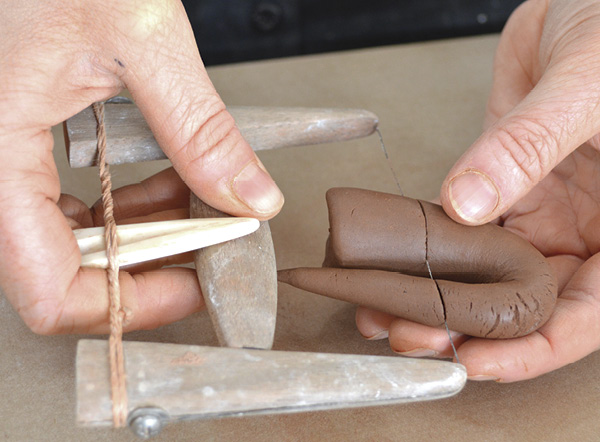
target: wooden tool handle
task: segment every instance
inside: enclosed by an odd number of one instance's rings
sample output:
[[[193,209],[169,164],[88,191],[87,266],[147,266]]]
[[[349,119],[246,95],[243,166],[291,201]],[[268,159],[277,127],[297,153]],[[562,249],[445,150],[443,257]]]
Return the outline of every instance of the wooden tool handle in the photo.
[[[378,122],[377,116],[369,111],[357,109],[283,108],[271,107],[232,107],[227,108],[233,116],[242,134],[255,151],[347,140],[370,135],[376,129]],[[107,143],[106,157],[109,164],[120,164],[162,159],[166,158],[139,109],[132,103],[109,103],[105,103],[105,119]],[[96,162],[96,121],[91,108],[87,108],[64,123],[65,139],[70,166],[75,168],[93,166]]]
[[[201,249],[195,252],[195,264],[206,305],[221,346],[269,349],[273,343],[277,306],[277,276],[275,256],[271,234],[268,222],[261,222],[259,229],[253,233],[230,241]],[[192,218],[211,218],[229,216],[206,204],[192,194],[190,204],[190,214]]]
[[[187,419],[290,412],[402,403],[443,398],[458,393],[466,382],[466,369],[460,365],[442,361],[377,356],[248,350],[140,342],[124,342],[126,371],[128,380],[129,411],[155,407],[164,412],[164,419],[172,421]],[[109,426],[112,418],[108,368],[105,359],[109,344],[100,340],[80,340],[77,351],[77,422],[84,426]]]

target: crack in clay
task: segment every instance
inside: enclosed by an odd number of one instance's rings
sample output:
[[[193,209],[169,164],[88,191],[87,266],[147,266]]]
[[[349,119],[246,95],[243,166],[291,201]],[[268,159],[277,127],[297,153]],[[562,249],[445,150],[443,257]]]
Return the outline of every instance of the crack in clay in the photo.
[[[526,311],[530,312],[531,313],[532,311],[528,305],[522,297],[519,292],[516,292],[516,296],[523,306],[525,307]]]
[[[520,333],[522,327],[521,323],[519,306],[517,305],[515,305],[515,322],[518,326],[518,328],[514,336],[515,336],[519,333]]]
[[[485,335],[484,337],[486,338],[495,331],[498,327],[500,323],[500,316],[495,313],[494,310],[495,309],[492,309],[492,313],[495,317],[495,321],[493,325],[490,329]]]
[[[445,328],[448,335],[449,341],[453,351],[453,353],[457,363],[460,363],[459,360],[456,348],[453,341],[447,322],[446,308],[445,301],[438,283],[436,279],[434,278],[429,261],[429,233],[427,216],[423,206],[421,202],[417,200],[422,214],[424,218],[425,236],[425,261],[429,276],[435,285],[441,304],[444,323]]]

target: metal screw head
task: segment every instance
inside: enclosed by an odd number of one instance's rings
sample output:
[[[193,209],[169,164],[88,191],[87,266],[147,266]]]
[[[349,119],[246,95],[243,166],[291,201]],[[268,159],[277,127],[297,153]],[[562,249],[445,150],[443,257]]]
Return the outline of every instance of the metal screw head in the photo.
[[[148,439],[159,434],[164,426],[168,419],[167,413],[162,409],[154,407],[143,407],[133,410],[128,417],[128,425],[129,427],[135,435],[143,439]]]

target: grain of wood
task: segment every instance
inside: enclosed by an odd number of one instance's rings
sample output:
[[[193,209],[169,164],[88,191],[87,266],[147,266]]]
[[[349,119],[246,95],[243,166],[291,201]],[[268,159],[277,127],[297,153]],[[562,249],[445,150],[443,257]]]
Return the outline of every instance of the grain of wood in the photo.
[[[378,123],[378,117],[370,111],[355,109],[337,109],[233,106],[228,108],[242,134],[254,150],[263,150],[340,141],[363,137],[373,133]],[[166,158],[139,109],[133,103],[105,103],[105,119],[107,143],[107,163],[112,164],[134,163]],[[87,108],[66,121],[64,126],[65,140],[70,166],[75,168],[93,166],[96,161],[96,146],[95,121],[91,108]]]
[[[138,342],[124,342],[125,362],[130,412],[138,407],[159,407],[168,414],[170,420],[256,414],[281,413],[401,403],[443,398],[458,393],[466,383],[466,371],[463,366],[449,362],[395,357],[253,350]],[[104,362],[107,343],[101,340],[81,340],[78,345],[77,358],[77,420],[80,425],[89,426],[110,425],[112,417],[110,406],[108,371]]]
[[[273,344],[277,309],[277,273],[274,249],[269,225],[266,221],[261,223],[257,231],[240,238],[195,251],[195,264],[206,305],[221,346],[269,349]],[[209,218],[229,216],[204,203],[192,193],[190,204],[190,217],[195,218]]]

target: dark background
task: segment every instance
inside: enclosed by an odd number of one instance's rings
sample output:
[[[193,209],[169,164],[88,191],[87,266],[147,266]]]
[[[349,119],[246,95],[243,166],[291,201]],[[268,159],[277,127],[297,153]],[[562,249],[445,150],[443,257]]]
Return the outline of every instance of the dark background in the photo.
[[[183,0],[195,33],[204,62],[209,65],[350,49],[479,34],[499,32],[510,14],[523,0]]]

